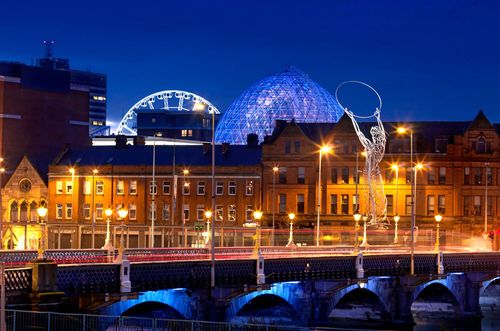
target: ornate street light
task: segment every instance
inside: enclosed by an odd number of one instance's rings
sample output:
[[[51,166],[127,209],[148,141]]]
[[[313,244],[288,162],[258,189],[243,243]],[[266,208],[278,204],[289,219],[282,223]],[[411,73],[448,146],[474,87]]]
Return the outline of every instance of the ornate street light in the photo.
[[[290,227],[289,234],[289,238],[286,247],[294,247],[296,246],[294,242],[293,235],[293,221],[295,218],[296,214],[292,212],[288,214]]]
[[[212,211],[210,210],[206,210],[204,213],[204,215],[206,219],[206,234],[205,247],[211,247],[213,239],[210,231],[210,222],[212,215]],[[214,225],[212,223],[212,230]]]
[[[273,182],[272,195],[272,225],[271,242],[271,246],[274,246],[275,242],[275,207],[276,203],[275,186],[275,179],[276,175],[279,171],[279,167],[275,166],[272,169],[273,173],[272,178]]]
[[[359,249],[358,233],[359,229],[359,221],[361,220],[362,216],[359,212],[360,211],[356,211],[353,216],[355,221],[355,237],[354,246],[354,250],[356,253]]]
[[[105,249],[109,251],[113,250],[113,246],[111,242],[110,225],[111,217],[113,213],[113,211],[112,209],[108,207],[105,211],[105,214],[107,218],[106,221],[107,225],[106,232],[106,237],[104,247],[103,245],[102,249]]]
[[[119,209],[118,211],[118,215],[121,220],[121,230],[120,245],[118,253],[118,261],[120,262],[125,258],[124,255],[125,244],[124,241],[124,221],[128,214],[128,210],[122,205]]]
[[[444,273],[444,267],[441,259],[440,244],[440,223],[442,220],[442,215],[438,214],[436,214],[434,218],[435,218],[436,224],[436,238],[435,249],[437,253],[437,258],[438,274],[440,275]]]
[[[328,153],[332,152],[332,147],[328,145],[324,145],[320,147],[319,154],[319,162],[318,177],[317,210],[317,214],[316,235],[316,246],[319,246],[320,242],[320,224],[321,202],[321,173],[322,155]]]
[[[394,239],[393,243],[396,244],[398,244],[398,223],[400,219],[400,217],[397,213],[394,217],[395,226]]]
[[[363,238],[362,242],[360,246],[363,247],[365,247],[369,245],[367,241],[367,221],[369,217],[366,213],[362,216],[362,217],[364,225],[363,232]]]
[[[261,234],[260,221],[263,215],[263,212],[259,210],[255,210],[253,213],[254,221],[255,219],[256,229],[256,234],[254,250],[253,255],[257,257],[259,257],[261,252],[260,253],[261,238]]]
[[[96,218],[95,211],[95,205],[94,201],[95,191],[95,177],[98,173],[98,169],[93,169],[92,172],[92,202],[91,200],[92,208],[92,230],[91,241],[92,249],[96,248],[95,247],[95,222]]]
[[[190,185],[189,184],[186,180],[186,176],[190,174],[188,169],[183,169],[182,174],[183,174],[183,178],[182,197],[182,208],[181,206],[182,212],[182,229],[183,235],[184,247],[187,247],[187,232],[186,221],[184,213],[184,187],[188,187]]]
[[[45,220],[44,220],[47,214],[48,210],[45,206],[41,206],[37,208],[37,213],[40,219],[41,231],[41,243],[38,250],[38,260],[44,260],[45,258],[46,244],[46,224]]]

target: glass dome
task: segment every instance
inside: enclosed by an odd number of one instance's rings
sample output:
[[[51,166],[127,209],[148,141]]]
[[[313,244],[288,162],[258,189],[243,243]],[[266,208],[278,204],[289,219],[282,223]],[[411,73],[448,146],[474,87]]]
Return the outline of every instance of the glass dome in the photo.
[[[274,128],[276,120],[289,120],[293,119],[297,122],[337,122],[344,112],[333,96],[318,84],[310,79],[308,75],[293,67],[289,67],[283,71],[265,78],[254,84],[242,93],[230,106],[224,113],[217,127],[215,140],[220,143],[225,142],[233,144],[245,144],[247,135],[256,132],[261,142],[266,135],[270,135]]]

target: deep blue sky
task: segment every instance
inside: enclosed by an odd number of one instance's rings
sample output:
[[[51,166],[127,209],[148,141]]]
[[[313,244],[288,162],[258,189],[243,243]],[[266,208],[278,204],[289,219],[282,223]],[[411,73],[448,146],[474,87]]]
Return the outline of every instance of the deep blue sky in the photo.
[[[55,56],[69,58],[73,67],[106,73],[108,77],[108,118],[115,121],[138,100],[151,93],[165,89],[183,89],[201,95],[223,110],[247,87],[263,77],[282,70],[286,64],[295,64],[333,94],[338,83],[348,80],[361,80],[371,84],[380,92],[384,101],[382,116],[384,120],[471,120],[479,109],[483,109],[492,122],[500,122],[500,4],[496,1],[316,1],[312,0],[212,1],[95,1],[8,1],[2,4],[2,18],[0,22],[0,59],[27,62],[42,55],[41,41],[48,38],[56,41]],[[366,91],[353,88],[342,93],[342,101],[359,114],[371,112],[375,104]]]

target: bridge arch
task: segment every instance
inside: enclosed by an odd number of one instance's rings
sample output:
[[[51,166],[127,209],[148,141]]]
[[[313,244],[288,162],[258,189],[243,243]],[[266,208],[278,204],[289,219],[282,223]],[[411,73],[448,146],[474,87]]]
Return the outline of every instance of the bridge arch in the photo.
[[[440,312],[440,318],[444,317],[447,312],[452,317],[456,317],[461,316],[464,310],[465,288],[457,288],[450,277],[442,279],[438,279],[427,282],[414,289],[411,306],[410,308],[413,315],[418,319],[419,315],[423,315],[426,319],[433,315],[424,315],[426,314],[435,314],[436,312]]]
[[[150,303],[154,305],[162,304],[170,307],[183,318],[188,320],[195,319],[195,312],[193,309],[192,298],[188,294],[188,290],[183,288],[177,289],[169,289],[165,290],[151,291],[140,293],[137,299],[131,299],[114,303],[106,307],[101,309],[100,313],[105,315],[114,316],[122,316],[126,311],[130,311],[139,306],[145,304]]]
[[[245,306],[253,300],[259,299],[259,297],[266,296],[270,296],[277,297],[285,302],[292,307],[298,316],[304,309],[304,303],[303,299],[304,293],[301,282],[283,282],[281,283],[275,283],[268,289],[258,290],[241,295],[232,299],[226,312],[226,321],[231,322]]]
[[[488,313],[497,313],[500,309],[500,277],[497,276],[491,279],[482,282],[482,286],[479,291],[479,304],[483,313],[487,314]]]

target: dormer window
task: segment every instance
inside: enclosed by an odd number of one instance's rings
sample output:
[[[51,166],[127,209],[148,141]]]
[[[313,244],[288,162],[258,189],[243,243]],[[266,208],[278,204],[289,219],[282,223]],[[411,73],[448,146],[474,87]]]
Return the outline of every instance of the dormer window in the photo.
[[[477,154],[485,154],[487,151],[487,147],[486,140],[483,138],[485,137],[479,137],[476,142],[475,145],[475,150]]]

